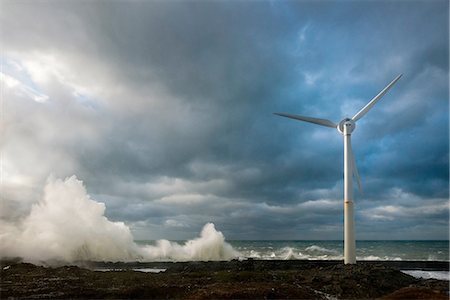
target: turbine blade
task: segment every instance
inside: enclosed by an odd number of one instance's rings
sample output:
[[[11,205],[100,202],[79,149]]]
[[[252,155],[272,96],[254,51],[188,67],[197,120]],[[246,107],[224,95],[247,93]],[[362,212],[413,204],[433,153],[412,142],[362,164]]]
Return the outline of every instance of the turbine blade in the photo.
[[[353,116],[352,120],[355,122],[361,118],[387,93],[387,91],[401,78],[402,74],[400,74],[392,81],[380,92],[365,106],[357,113]]]
[[[282,113],[273,113],[276,115],[298,120],[316,124],[328,127],[335,128],[337,127],[337,124],[329,120],[325,119],[315,118],[297,115]]]
[[[357,181],[359,191],[361,194],[363,193],[362,188],[360,177],[357,167],[355,159],[353,152],[351,142],[349,147],[352,164],[352,173],[355,177]]]

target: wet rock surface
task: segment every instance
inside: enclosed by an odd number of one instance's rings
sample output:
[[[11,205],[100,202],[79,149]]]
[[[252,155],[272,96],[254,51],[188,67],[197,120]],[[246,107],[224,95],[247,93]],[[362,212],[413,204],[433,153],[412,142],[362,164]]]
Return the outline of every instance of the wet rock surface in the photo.
[[[60,298],[96,299],[101,298],[120,298],[163,299],[175,298],[192,299],[372,299],[380,298],[387,299],[448,299],[448,281],[418,279],[379,263],[350,265],[339,263],[328,264],[309,262],[303,265],[289,262],[240,261],[205,263],[198,262],[178,263],[166,263],[167,272],[148,273],[126,270],[104,272],[75,266],[46,267],[13,261],[3,261],[1,267],[0,299],[29,298],[35,299]]]

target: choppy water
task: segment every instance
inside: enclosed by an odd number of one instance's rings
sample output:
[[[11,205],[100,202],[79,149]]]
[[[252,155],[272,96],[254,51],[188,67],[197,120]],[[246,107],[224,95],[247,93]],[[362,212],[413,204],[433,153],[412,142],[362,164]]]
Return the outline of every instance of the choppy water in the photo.
[[[319,259],[330,260],[343,258],[343,241],[230,241],[231,245],[245,257],[250,257],[262,259]],[[426,260],[449,261],[449,245],[448,241],[357,241],[357,260]]]
[[[339,260],[343,259],[343,241],[233,241],[227,241],[235,250],[239,252],[242,258],[269,259],[296,259],[319,260]],[[433,261],[449,261],[449,241],[357,241],[357,260],[402,260],[406,261],[410,260]],[[142,245],[155,243],[151,241],[137,241]]]

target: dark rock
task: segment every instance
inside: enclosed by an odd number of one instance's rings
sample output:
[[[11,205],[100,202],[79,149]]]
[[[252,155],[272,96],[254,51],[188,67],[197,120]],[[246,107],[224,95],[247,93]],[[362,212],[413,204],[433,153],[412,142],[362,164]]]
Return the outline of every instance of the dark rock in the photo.
[[[161,299],[172,298],[199,299],[325,299],[330,296],[348,299],[363,299],[385,297],[389,299],[401,299],[397,297],[418,297],[442,299],[442,295],[448,296],[448,281],[432,280],[419,280],[379,263],[350,265],[344,265],[340,262],[330,263],[307,261],[303,265],[298,261],[250,261],[166,263],[133,263],[132,266],[166,268],[166,272],[156,274],[130,271],[130,265],[125,263],[114,263],[116,269],[125,268],[121,271],[99,272],[74,266],[46,267],[12,261],[6,263],[2,263],[0,289],[2,299],[15,298],[130,298]]]

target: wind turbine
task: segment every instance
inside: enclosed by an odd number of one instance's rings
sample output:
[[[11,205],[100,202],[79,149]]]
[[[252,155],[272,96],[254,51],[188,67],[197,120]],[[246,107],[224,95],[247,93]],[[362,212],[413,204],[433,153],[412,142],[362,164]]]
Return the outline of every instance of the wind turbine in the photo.
[[[356,177],[359,189],[361,190],[360,178],[357,169],[356,164],[351,145],[351,135],[356,126],[356,122],[364,116],[387,92],[401,77],[402,73],[393,80],[359,111],[351,118],[345,118],[336,124],[330,120],[283,113],[273,113],[280,116],[281,116],[332,128],[336,128],[344,137],[344,264],[356,264],[356,251],[354,227],[353,200],[353,188],[352,181],[353,175]]]

